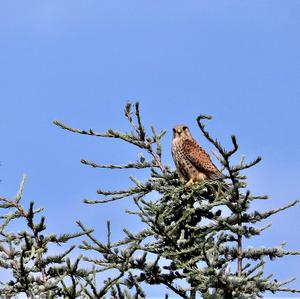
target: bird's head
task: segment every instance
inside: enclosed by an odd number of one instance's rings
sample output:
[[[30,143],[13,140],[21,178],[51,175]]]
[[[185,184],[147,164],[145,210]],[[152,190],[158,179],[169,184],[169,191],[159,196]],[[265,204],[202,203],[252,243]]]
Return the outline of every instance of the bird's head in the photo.
[[[191,137],[191,134],[188,127],[185,125],[176,125],[173,129],[173,138],[178,138],[178,137],[182,138],[187,137]]]

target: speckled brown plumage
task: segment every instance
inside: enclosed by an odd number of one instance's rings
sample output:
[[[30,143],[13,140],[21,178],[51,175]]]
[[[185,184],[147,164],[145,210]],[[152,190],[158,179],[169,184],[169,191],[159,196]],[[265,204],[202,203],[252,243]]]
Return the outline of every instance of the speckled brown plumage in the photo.
[[[180,180],[188,186],[192,184],[206,179],[217,178],[221,178],[224,176],[222,174],[212,162],[209,155],[203,150],[193,138],[187,126],[181,125],[177,125],[173,130],[172,153],[173,159],[175,163],[179,176]]]

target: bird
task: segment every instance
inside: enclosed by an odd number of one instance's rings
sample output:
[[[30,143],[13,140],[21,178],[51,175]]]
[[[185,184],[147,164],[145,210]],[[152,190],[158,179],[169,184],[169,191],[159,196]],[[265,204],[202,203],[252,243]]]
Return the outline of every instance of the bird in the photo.
[[[189,128],[185,125],[177,125],[173,128],[172,151],[172,155],[179,177],[180,181],[186,186],[184,187],[189,187],[198,182],[201,182],[210,179],[223,180],[225,177],[218,169],[214,164],[209,156],[206,152],[195,140],[192,136]]]

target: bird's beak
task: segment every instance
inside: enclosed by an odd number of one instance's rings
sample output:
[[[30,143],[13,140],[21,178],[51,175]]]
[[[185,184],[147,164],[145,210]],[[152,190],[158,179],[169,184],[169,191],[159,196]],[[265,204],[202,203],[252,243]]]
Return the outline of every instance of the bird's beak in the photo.
[[[180,130],[179,128],[177,131],[178,134],[181,134],[182,132],[181,128]]]

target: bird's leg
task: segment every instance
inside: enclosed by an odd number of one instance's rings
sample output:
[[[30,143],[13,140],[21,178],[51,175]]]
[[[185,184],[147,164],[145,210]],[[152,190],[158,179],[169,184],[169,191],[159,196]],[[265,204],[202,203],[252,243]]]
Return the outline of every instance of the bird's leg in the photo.
[[[186,189],[187,188],[190,187],[195,183],[192,178],[185,184]]]

